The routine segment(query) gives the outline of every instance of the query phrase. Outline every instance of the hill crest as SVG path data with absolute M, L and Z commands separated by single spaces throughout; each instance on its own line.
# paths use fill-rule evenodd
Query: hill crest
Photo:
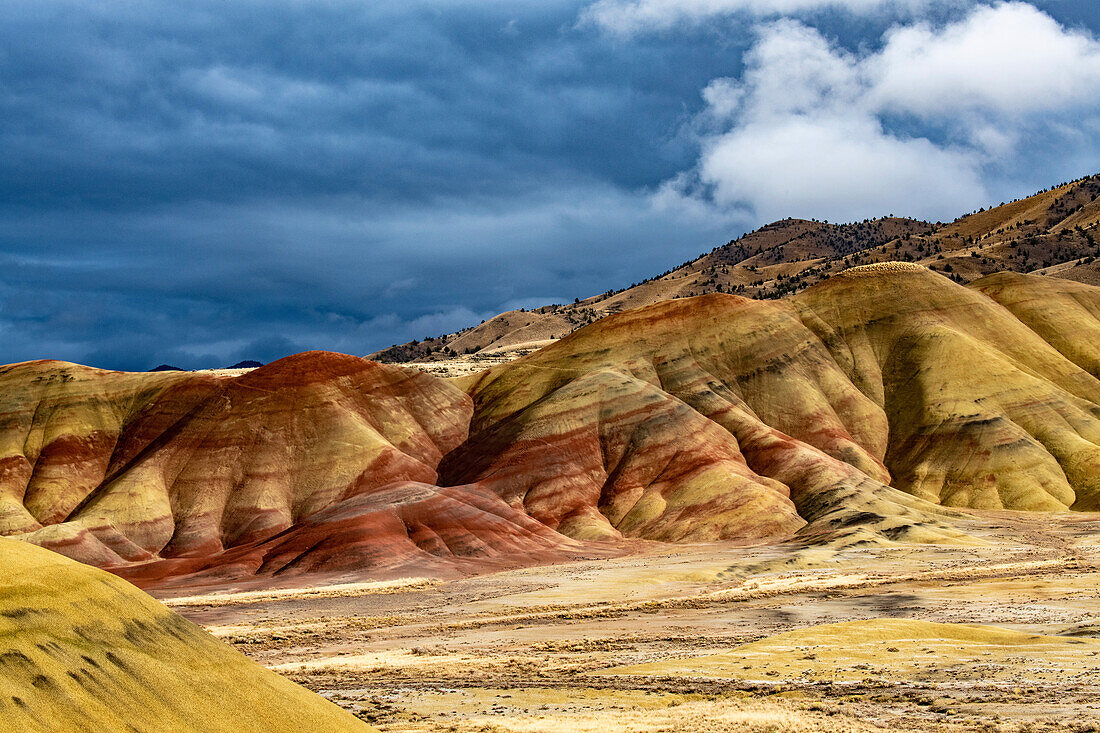
M 398 345 L 376 352 L 368 357 L 390 363 L 448 360 L 458 358 L 488 364 L 531 352 L 605 316 L 655 302 L 712 293 L 734 293 L 757 299 L 774 299 L 797 292 L 853 266 L 886 261 L 916 262 L 964 284 L 1001 270 L 1047 275 L 1100 285 L 1100 270 L 1094 260 L 1100 255 L 1100 199 L 1100 174 L 1050 188 L 1019 200 L 965 215 L 949 223 L 934 223 L 892 216 L 845 224 L 791 218 L 772 222 L 643 282 L 568 303 L 503 313 L 462 331 Z

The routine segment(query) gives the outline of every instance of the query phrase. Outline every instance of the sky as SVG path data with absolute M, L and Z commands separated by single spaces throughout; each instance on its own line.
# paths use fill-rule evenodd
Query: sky
M 112 369 L 144 370 L 161 363 L 197 369 L 321 348 L 363 355 L 392 344 L 458 330 L 505 310 L 574 300 L 650 277 L 768 222 L 790 216 L 842 222 L 889 214 L 941 220 L 1100 171 L 1100 4 L 1092 0 L 1009 2 L 954 0 L 434 0 L 195 0 L 188 2 L 5 0 L 0 10 L 0 363 L 52 357 Z

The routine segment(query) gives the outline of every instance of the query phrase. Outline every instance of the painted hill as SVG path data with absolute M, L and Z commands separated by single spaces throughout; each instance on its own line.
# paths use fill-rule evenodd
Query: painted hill
M 94 730 L 150 732 L 267 731 L 320 731 L 345 732 L 374 730 L 344 710 L 251 661 L 118 578 L 26 543 L 0 538 L 0 633 L 5 641 L 0 657 L 0 729 L 30 733 L 63 733 Z
M 789 219 L 769 224 L 644 282 L 568 304 L 546 306 L 528 311 L 509 311 L 461 332 L 390 347 L 369 357 L 388 362 L 436 360 L 469 354 L 483 356 L 518 355 L 548 343 L 604 316 L 666 300 L 715 293 L 734 293 L 762 300 L 793 294 L 849 267 L 884 261 L 919 262 L 964 284 L 998 271 L 1043 274 L 1100 285 L 1100 265 L 1094 261 L 1100 253 L 1100 174 L 1058 186 L 1027 198 L 970 214 L 946 225 L 893 217 L 846 224 Z
M 440 465 L 445 480 L 485 485 L 551 526 L 575 537 L 639 536 L 674 540 L 781 536 L 810 521 L 808 530 L 859 518 L 897 537 L 929 529 L 928 505 L 914 504 L 911 497 L 947 507 L 1049 511 L 1096 508 L 1100 446 L 1100 381 L 1077 362 L 1094 366 L 1095 345 L 1075 340 L 1078 320 L 1097 322 L 1091 311 L 1044 323 L 1050 343 L 980 289 L 1006 279 L 999 275 L 967 288 L 914 263 L 859 266 L 784 301 L 756 301 L 726 294 L 667 301 L 604 319 L 536 353 L 463 380 L 476 405 L 469 439 Z M 995 293 L 999 299 L 1032 302 L 1057 284 L 1039 276 L 1015 276 Z M 1083 286 L 1067 283 L 1061 287 L 1072 293 Z
M 445 575 L 455 555 L 513 553 L 514 563 L 555 557 L 572 547 L 568 541 L 476 487 L 438 489 L 436 467 L 443 455 L 465 441 L 471 412 L 470 397 L 451 384 L 409 368 L 388 366 L 340 354 L 312 352 L 289 357 L 236 377 L 201 373 L 118 373 L 56 362 L 27 362 L 0 370 L 0 531 L 146 582 L 168 576 L 203 572 L 216 577 L 260 574 L 288 576 L 306 570 L 348 571 L 362 565 L 401 574 L 411 566 Z M 320 540 L 339 529 L 343 544 Z M 364 554 L 347 554 L 358 543 Z
M 0 531 L 110 570 L 145 586 L 284 582 L 300 573 L 338 577 L 451 576 L 630 549 L 630 541 L 961 541 L 953 519 L 959 509 L 1058 511 L 1100 509 L 1100 350 L 1100 288 L 1037 275 L 998 273 L 965 286 L 915 263 L 893 262 L 854 267 L 782 300 L 755 300 L 725 293 L 670 300 L 606 317 L 539 351 L 460 380 L 445 380 L 413 369 L 320 351 L 292 356 L 244 374 L 107 372 L 52 361 L 21 364 L 0 369 Z

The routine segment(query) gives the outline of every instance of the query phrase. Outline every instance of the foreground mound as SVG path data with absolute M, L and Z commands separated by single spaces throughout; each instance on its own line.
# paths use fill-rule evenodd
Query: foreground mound
M 0 539 L 0 634 L 5 644 L 0 656 L 0 728 L 12 731 L 175 731 L 370 731 L 369 727 L 335 705 L 252 662 L 120 579 L 28 544 Z
M 1100 652 L 1100 640 L 1033 634 L 989 626 L 940 623 L 906 619 L 887 618 L 814 626 L 780 634 L 735 648 L 729 652 L 694 658 L 669 660 L 608 670 L 605 674 L 768 679 L 820 677 L 836 680 L 860 680 L 879 675 L 892 679 L 916 679 L 933 680 L 943 677 L 1011 681 L 1013 672 L 1012 662 L 1027 658 L 1031 667 L 1050 667 L 1051 677 L 1094 670 L 1093 658 Z

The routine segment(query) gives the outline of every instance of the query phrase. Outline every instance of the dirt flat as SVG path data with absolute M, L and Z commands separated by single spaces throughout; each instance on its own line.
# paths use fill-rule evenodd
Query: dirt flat
M 642 731 L 1097 730 L 1100 726 L 1100 560 L 1100 514 L 1034 515 L 982 512 L 961 525 L 978 544 L 829 547 L 652 544 L 638 555 L 517 570 L 464 579 L 359 584 L 255 594 L 195 596 L 170 601 L 177 610 L 261 663 L 321 693 L 385 731 Z

